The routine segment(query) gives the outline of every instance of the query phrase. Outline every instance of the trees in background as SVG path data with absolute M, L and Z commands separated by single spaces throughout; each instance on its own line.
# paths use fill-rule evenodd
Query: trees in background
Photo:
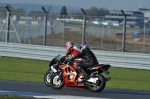
M 77 11 L 73 11 L 69 10 L 70 11 L 68 14 L 68 10 L 66 6 L 62 6 L 62 9 L 61 7 L 59 13 L 57 10 L 57 12 L 53 10 L 52 12 L 52 6 L 48 6 L 46 10 L 47 10 L 48 14 L 51 18 L 57 18 L 55 17 L 59 18 L 57 17 L 62 18 L 68 18 L 83 19 L 83 12 L 82 14 L 81 10 Z M 11 16 L 14 15 L 26 17 L 28 16 L 29 17 L 34 17 L 32 18 L 37 19 L 39 17 L 44 17 L 44 12 L 41 10 L 37 10 L 31 9 L 28 11 L 26 11 L 26 8 L 18 7 L 20 8 L 14 8 L 10 5 L 7 5 L 11 10 L 12 11 Z M 94 7 L 92 7 L 88 9 L 84 9 L 87 14 L 87 19 L 88 21 L 93 20 L 95 20 L 95 18 L 99 18 L 106 15 L 110 14 L 110 11 L 108 9 L 104 8 L 99 8 L 92 6 Z M 0 6 L 0 17 L 6 18 L 6 8 L 5 10 L 4 6 Z
M 61 19 L 62 17 L 66 17 L 68 14 L 66 6 L 64 6 L 61 8 L 60 15 Z
M 97 9 L 99 8 L 92 6 L 94 7 L 92 7 L 89 9 L 84 9 L 87 15 L 87 20 L 90 21 L 97 19 L 95 18 L 100 18 L 106 16 L 104 15 L 109 15 L 110 13 L 111 12 L 107 9 L 105 8 L 101 8 Z M 71 15 L 75 17 L 73 18 L 82 19 L 83 19 L 83 14 L 80 10 L 79 12 L 74 13 L 70 13 L 73 14 Z
M 102 17 L 106 16 L 104 15 L 109 15 L 110 13 L 110 12 L 108 9 L 104 8 L 99 8 L 92 6 L 94 7 L 92 7 L 89 9 L 84 9 L 87 15 L 87 20 L 90 21 L 100 18 L 102 19 Z M 76 11 L 73 11 L 69 13 L 68 14 L 67 10 L 66 6 L 63 6 L 60 11 L 61 19 L 63 14 L 64 15 L 65 15 L 66 18 L 66 14 L 68 18 L 83 19 L 83 14 L 80 10 L 75 12 Z
M 94 7 L 89 8 L 91 9 L 86 10 L 87 15 L 92 16 L 104 16 L 110 14 L 110 11 L 105 8 L 99 8 L 99 9 L 93 6 Z

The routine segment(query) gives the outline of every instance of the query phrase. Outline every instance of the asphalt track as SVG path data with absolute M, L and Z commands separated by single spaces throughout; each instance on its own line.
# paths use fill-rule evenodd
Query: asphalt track
M 67 99 L 65 98 L 72 99 L 150 99 L 150 92 L 139 91 L 123 90 L 111 89 L 105 88 L 103 91 L 99 92 L 92 92 L 87 89 L 80 88 L 68 87 L 63 87 L 62 89 L 58 90 L 52 89 L 51 87 L 47 87 L 44 83 L 38 83 L 22 82 L 10 81 L 6 81 L 0 80 L 0 94 L 12 94 L 26 96 L 42 97 L 48 98 L 63 99 Z

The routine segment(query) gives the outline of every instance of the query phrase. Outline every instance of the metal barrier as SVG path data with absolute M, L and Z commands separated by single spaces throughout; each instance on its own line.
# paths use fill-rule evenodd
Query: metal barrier
M 53 58 L 58 54 L 64 54 L 66 49 L 64 48 L 66 47 L 60 47 L 37 45 L 28 44 L 14 43 L 4 42 L 0 42 L 0 56 L 14 57 L 19 58 L 33 59 L 40 60 L 49 61 Z M 141 69 L 150 70 L 150 54 L 134 53 L 120 52 L 106 51 L 96 50 L 92 50 L 95 54 L 100 64 L 109 64 L 113 67 L 119 67 L 128 68 Z

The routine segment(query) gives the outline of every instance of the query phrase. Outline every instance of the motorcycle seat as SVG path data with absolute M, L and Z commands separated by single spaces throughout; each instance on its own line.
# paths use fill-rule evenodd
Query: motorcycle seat
M 97 64 L 99 65 L 95 65 L 91 67 L 87 68 L 87 70 L 91 70 L 95 68 L 95 67 L 102 66 L 103 66 L 103 67 L 108 69 L 110 66 L 109 64 Z

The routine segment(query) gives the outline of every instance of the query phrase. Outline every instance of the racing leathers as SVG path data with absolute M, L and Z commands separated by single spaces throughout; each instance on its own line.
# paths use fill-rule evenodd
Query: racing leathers
M 65 53 L 66 56 L 71 55 L 73 57 L 80 53 L 80 51 L 76 46 L 72 46 L 72 47 L 68 49 Z
M 82 72 L 87 80 L 90 78 L 90 77 L 87 71 L 86 70 L 86 69 L 95 65 L 99 64 L 97 59 L 94 54 L 89 48 L 90 47 L 83 49 L 81 52 L 69 60 L 72 61 L 76 58 L 81 57 L 83 57 L 85 60 L 85 62 L 81 63 L 78 64 L 77 69 L 78 70 Z

